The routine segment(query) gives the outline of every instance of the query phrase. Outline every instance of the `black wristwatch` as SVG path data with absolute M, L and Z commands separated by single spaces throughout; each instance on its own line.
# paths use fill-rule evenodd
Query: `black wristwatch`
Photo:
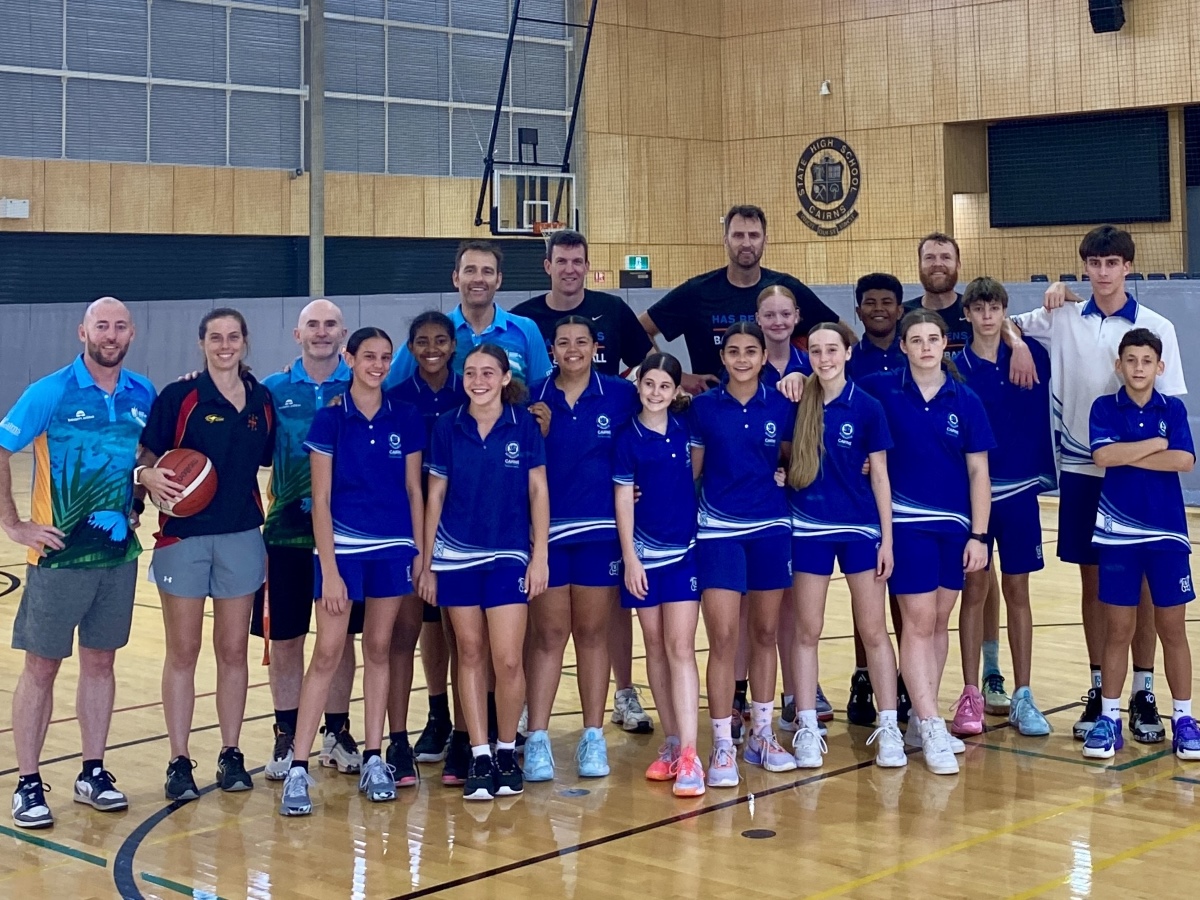
M 132 502 L 132 512 L 140 516 L 145 512 L 146 505 L 142 498 L 134 498 Z
M 968 536 L 970 540 L 974 540 L 986 545 L 987 541 L 987 537 L 986 534 L 978 533 L 972 533 Z

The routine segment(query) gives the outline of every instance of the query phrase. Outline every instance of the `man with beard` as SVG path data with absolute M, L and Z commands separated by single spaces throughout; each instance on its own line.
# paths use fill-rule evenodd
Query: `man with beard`
M 763 289 L 778 284 L 788 288 L 795 297 L 800 316 L 795 334 L 802 335 L 819 322 L 837 322 L 839 317 L 805 285 L 791 275 L 773 271 L 760 265 L 767 243 L 765 212 L 757 206 L 739 205 L 730 209 L 724 220 L 724 244 L 729 261 L 727 266 L 695 277 L 672 290 L 638 318 L 651 340 L 661 333 L 667 341 L 684 335 L 692 372 L 684 374 L 682 386 L 695 395 L 718 383 L 721 366 L 719 350 L 722 335 L 729 326 L 739 321 L 754 321 L 757 309 L 757 298 Z
M 129 639 L 140 545 L 134 532 L 144 503 L 132 480 L 140 436 L 156 393 L 148 379 L 122 369 L 135 330 L 128 309 L 117 299 L 106 296 L 90 304 L 77 333 L 86 350 L 69 365 L 31 384 L 0 424 L 0 525 L 11 540 L 29 548 L 25 588 L 14 622 L 12 647 L 25 652 L 24 665 L 13 695 L 12 719 L 19 778 L 12 804 L 13 822 L 22 828 L 44 828 L 53 825 L 38 762 L 52 715 L 54 685 L 62 660 L 71 656 L 76 628 L 79 633 L 79 674 L 76 709 L 81 730 L 83 765 L 74 785 L 74 799 L 103 812 L 125 809 L 129 803 L 102 762 L 115 696 L 114 657 Z M 12 494 L 11 456 L 33 442 L 35 448 L 31 519 L 21 521 Z

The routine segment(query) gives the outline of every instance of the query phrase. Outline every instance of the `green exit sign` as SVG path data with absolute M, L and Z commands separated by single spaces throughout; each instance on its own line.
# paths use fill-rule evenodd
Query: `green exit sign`
M 650 256 L 625 256 L 625 269 L 631 271 L 650 271 Z

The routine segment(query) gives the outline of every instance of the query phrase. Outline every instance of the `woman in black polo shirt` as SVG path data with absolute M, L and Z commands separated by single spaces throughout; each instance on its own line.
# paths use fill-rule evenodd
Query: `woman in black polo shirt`
M 163 704 L 171 748 L 165 791 L 168 800 L 191 800 L 199 797 L 188 748 L 195 698 L 195 669 L 201 645 L 206 597 L 214 598 L 213 642 L 217 666 L 216 704 L 223 743 L 216 769 L 217 786 L 226 791 L 248 790 L 253 786 L 237 744 L 246 701 L 248 635 L 253 596 L 265 577 L 265 549 L 260 529 L 264 519 L 257 478 L 259 467 L 271 464 L 275 430 L 270 395 L 243 363 L 249 344 L 245 318 L 236 309 L 216 308 L 201 319 L 198 341 L 205 358 L 205 369 L 196 379 L 169 384 L 154 403 L 141 438 L 143 453 L 134 480 L 147 488 L 157 506 L 178 498 L 179 486 L 170 480 L 170 470 L 149 467 L 170 448 L 195 449 L 210 458 L 218 477 L 218 489 L 209 506 L 187 519 L 161 516 L 150 573 L 159 587 L 166 635 L 166 647 L 162 683 Z

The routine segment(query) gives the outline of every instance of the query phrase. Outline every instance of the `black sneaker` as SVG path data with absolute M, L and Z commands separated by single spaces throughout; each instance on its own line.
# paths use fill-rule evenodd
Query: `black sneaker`
M 171 761 L 167 769 L 167 778 L 164 791 L 166 799 L 170 801 L 190 801 L 199 798 L 199 791 L 192 773 L 196 763 L 186 757 L 180 756 Z
M 852 724 L 863 726 L 873 726 L 876 721 L 877 712 L 873 700 L 873 690 L 868 672 L 864 671 L 857 671 L 852 676 L 850 686 L 850 693 L 846 711 L 848 720 Z
M 1101 693 L 1099 688 L 1090 688 L 1086 695 L 1079 698 L 1086 703 L 1084 711 L 1073 727 L 1073 736 L 1075 740 L 1085 741 L 1101 712 Z
M 1140 743 L 1159 743 L 1165 739 L 1165 729 L 1157 709 L 1155 695 L 1151 692 L 1142 690 L 1134 693 L 1129 701 L 1129 728 L 1131 736 Z
M 496 796 L 515 796 L 523 793 L 523 777 L 522 770 L 516 759 L 516 752 L 509 750 L 499 750 L 496 755 L 495 772 Z
M 250 790 L 253 786 L 252 780 L 244 765 L 244 756 L 238 748 L 230 747 L 223 750 L 219 755 L 216 773 L 216 781 L 219 788 L 226 792 L 234 792 Z
M 463 794 L 465 800 L 493 800 L 496 795 L 496 768 L 493 758 L 489 755 L 472 758 L 469 774 L 464 785 Z
M 128 808 L 128 801 L 125 795 L 114 786 L 115 779 L 110 772 L 101 768 L 94 768 L 91 773 L 81 773 L 75 782 L 73 799 L 78 802 L 87 804 L 100 811 L 117 811 Z
M 453 729 L 450 721 L 429 714 L 426 725 L 413 748 L 418 762 L 442 762 L 446 757 Z
M 413 749 L 406 740 L 401 743 L 390 741 L 385 754 L 385 762 L 393 772 L 396 787 L 410 787 L 416 785 L 418 780 L 418 773 L 415 765 Z
M 735 701 L 735 705 L 731 711 L 730 725 L 731 731 L 731 740 L 734 745 L 739 746 L 744 742 L 744 722 Z
M 264 768 L 264 777 L 270 781 L 285 781 L 294 759 L 294 733 L 286 726 L 275 723 L 273 727 L 274 731 L 274 745 L 271 759 Z
M 12 819 L 17 826 L 28 829 L 47 828 L 53 826 L 53 817 L 43 794 L 51 790 L 49 785 L 39 781 L 35 783 L 29 783 L 17 789 L 13 794 L 12 807 Z
M 471 750 L 469 738 L 466 733 L 454 732 L 447 751 L 442 774 L 442 784 L 449 786 L 463 786 L 468 778 L 471 762 Z
M 902 677 L 898 675 L 897 682 L 897 718 L 899 723 L 907 723 L 910 717 L 911 703 L 905 684 Z

